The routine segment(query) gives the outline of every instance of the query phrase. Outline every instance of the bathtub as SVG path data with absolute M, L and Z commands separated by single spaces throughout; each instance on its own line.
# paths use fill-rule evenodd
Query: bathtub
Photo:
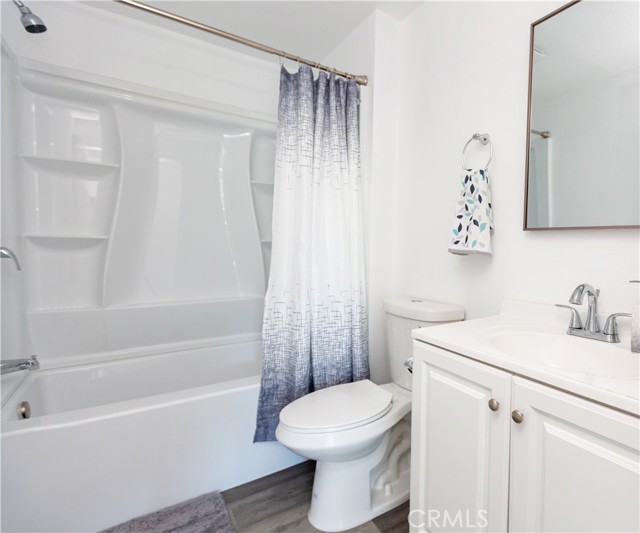
M 28 374 L 3 405 L 1 414 L 2 504 L 1 531 L 96 531 L 132 518 L 210 491 L 227 489 L 298 463 L 304 460 L 276 443 L 252 443 L 259 387 L 261 360 L 261 342 L 255 335 L 234 338 L 187 349 L 159 352 L 118 360 L 37 371 Z M 29 401 L 32 417 L 20 419 L 19 404 Z

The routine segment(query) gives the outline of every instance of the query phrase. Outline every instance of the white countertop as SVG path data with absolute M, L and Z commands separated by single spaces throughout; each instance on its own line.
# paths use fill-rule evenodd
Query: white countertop
M 446 324 L 413 330 L 414 339 L 448 350 L 521 376 L 529 378 L 635 415 L 640 417 L 640 381 L 639 377 L 640 355 L 630 352 L 630 333 L 628 320 L 620 319 L 619 324 L 620 343 L 613 344 L 566 335 L 569 322 L 569 312 L 551 305 L 505 300 L 499 315 L 490 317 Z M 508 354 L 498 349 L 489 339 L 497 332 L 539 332 L 562 340 L 563 346 L 575 352 L 574 359 L 580 362 L 580 351 L 601 354 L 605 369 L 597 372 L 574 365 L 570 368 L 555 365 L 551 362 L 539 363 L 530 357 L 518 356 L 517 349 Z M 632 363 L 632 376 L 606 372 L 606 361 L 616 361 L 616 356 Z

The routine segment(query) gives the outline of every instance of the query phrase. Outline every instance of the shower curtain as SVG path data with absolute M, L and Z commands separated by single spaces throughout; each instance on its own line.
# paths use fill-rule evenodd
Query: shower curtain
M 278 120 L 271 267 L 265 302 L 263 329 L 264 362 L 254 441 L 274 440 L 280 410 L 290 402 L 310 392 L 338 384 L 367 378 L 369 374 L 367 322 L 361 213 L 359 126 L 359 90 L 356 82 L 321 73 L 315 82 L 311 68 L 302 66 L 294 75 L 281 68 Z

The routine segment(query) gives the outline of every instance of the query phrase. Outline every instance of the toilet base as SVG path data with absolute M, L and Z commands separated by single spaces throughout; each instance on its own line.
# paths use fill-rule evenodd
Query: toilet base
M 330 532 L 341 531 L 360 525 L 407 501 L 409 497 L 410 459 L 410 414 L 394 426 L 383 438 L 380 444 L 368 454 L 355 460 L 339 462 L 318 461 L 316 466 L 311 505 L 308 516 L 310 523 L 319 530 Z

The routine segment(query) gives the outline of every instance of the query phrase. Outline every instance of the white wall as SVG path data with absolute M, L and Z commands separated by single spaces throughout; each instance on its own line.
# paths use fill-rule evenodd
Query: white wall
M 601 308 L 608 311 L 630 311 L 632 290 L 627 280 L 637 279 L 639 267 L 639 232 L 635 230 L 568 230 L 549 232 L 522 232 L 525 155 L 529 36 L 530 24 L 562 4 L 558 2 L 428 2 L 411 15 L 402 25 L 402 54 L 395 60 L 402 63 L 400 99 L 385 102 L 386 106 L 398 109 L 399 133 L 398 163 L 394 175 L 387 178 L 396 182 L 394 235 L 387 242 L 388 253 L 395 257 L 391 282 L 384 282 L 390 290 L 464 305 L 469 319 L 498 312 L 501 300 L 506 297 L 545 302 L 566 302 L 573 288 L 581 282 L 588 282 L 601 289 Z M 460 156 L 462 147 L 474 132 L 490 132 L 494 146 L 494 159 L 489 170 L 492 185 L 495 225 L 493 257 L 473 256 L 455 256 L 447 252 L 461 173 Z

